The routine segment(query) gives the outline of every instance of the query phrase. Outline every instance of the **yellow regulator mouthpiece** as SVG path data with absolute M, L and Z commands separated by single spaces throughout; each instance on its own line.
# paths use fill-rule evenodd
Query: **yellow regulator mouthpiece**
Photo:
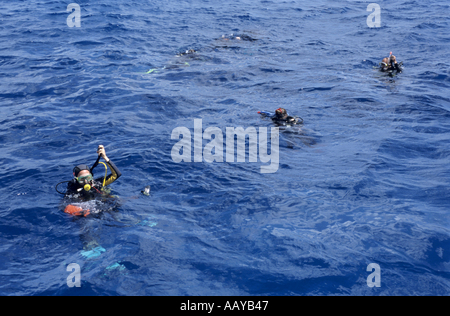
M 84 187 L 85 192 L 86 191 L 89 191 L 91 188 L 92 187 L 88 184 L 87 183 Z

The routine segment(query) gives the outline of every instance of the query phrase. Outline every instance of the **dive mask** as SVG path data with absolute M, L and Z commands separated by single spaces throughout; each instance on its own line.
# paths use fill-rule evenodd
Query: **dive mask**
M 93 176 L 90 174 L 88 175 L 77 177 L 75 178 L 80 185 L 85 186 L 83 185 L 88 184 L 93 180 Z

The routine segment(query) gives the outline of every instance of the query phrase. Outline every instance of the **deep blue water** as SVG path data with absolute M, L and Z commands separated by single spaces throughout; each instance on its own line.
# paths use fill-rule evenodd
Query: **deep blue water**
M 450 175 L 449 4 L 442 1 L 377 1 L 381 8 L 381 28 L 367 27 L 368 1 L 148 1 L 77 1 L 81 8 L 81 27 L 68 28 L 66 8 L 70 1 L 29 1 L 0 2 L 0 295 L 448 295 L 450 291 Z M 202 119 L 203 128 L 218 127 L 225 133 L 226 127 L 272 127 L 271 122 L 256 113 L 261 110 L 272 111 L 281 106 L 304 119 L 303 133 L 280 132 L 279 167 L 276 173 L 261 174 L 259 162 L 173 162 L 170 151 L 177 141 L 170 137 L 176 127 L 194 128 L 194 119 Z M 94 164 L 98 144 L 104 144 L 108 156 L 124 175 L 109 187 L 121 200 L 89 207 L 103 212 L 80 218 L 63 213 L 64 202 L 54 185 L 72 178 L 72 168 L 78 163 Z M 403 73 L 392 78 L 373 68 L 391 51 L 406 65 Z M 81 288 L 68 288 L 66 266 L 72 262 L 81 266 Z M 381 287 L 369 287 L 366 281 L 370 262 L 380 265 Z M 223 41 L 220 36 L 232 34 L 252 36 L 256 41 Z M 175 58 L 176 54 L 190 48 L 197 50 L 197 58 Z M 85 253 L 94 245 L 100 249 L 96 256 Z M 150 184 L 151 196 L 139 193 Z M 100 164 L 95 175 L 105 172 Z

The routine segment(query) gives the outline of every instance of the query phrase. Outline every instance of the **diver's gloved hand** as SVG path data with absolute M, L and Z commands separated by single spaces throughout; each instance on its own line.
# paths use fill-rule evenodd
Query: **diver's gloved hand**
M 98 148 L 97 152 L 99 156 L 100 156 L 107 162 L 109 162 L 109 158 L 106 155 L 105 150 L 103 145 L 99 145 Z
M 391 67 L 397 70 L 399 70 L 399 66 L 396 60 L 396 57 L 393 55 L 390 56 L 390 61 Z
M 396 57 L 393 55 L 391 55 L 390 58 L 390 62 L 393 66 L 396 62 L 397 64 Z

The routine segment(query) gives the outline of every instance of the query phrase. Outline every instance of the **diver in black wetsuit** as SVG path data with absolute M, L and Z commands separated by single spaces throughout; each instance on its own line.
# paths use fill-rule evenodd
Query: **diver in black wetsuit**
M 380 64 L 380 70 L 383 72 L 393 71 L 396 70 L 398 74 L 402 72 L 402 67 L 403 62 L 399 63 L 397 63 L 396 58 L 391 52 L 390 56 L 388 58 L 384 58 Z
M 239 35 L 230 34 L 229 36 L 222 35 L 221 39 L 226 41 L 229 40 L 234 40 L 251 41 L 255 41 L 257 40 L 253 38 L 248 35 L 245 34 Z
M 94 164 L 90 169 L 87 165 L 78 165 L 73 170 L 74 179 L 71 180 L 68 184 L 65 196 L 76 197 L 81 197 L 84 199 L 89 199 L 93 198 L 97 195 L 103 195 L 104 193 L 102 189 L 112 183 L 120 177 L 121 173 L 114 163 L 107 157 L 103 145 L 99 145 L 97 152 L 99 156 Z M 93 170 L 99 163 L 100 158 L 103 158 L 111 170 L 111 174 L 105 178 L 104 176 L 96 179 L 93 178 Z
M 146 72 L 148 74 L 155 72 L 156 73 L 160 71 L 161 70 L 165 70 L 178 69 L 184 67 L 188 67 L 190 66 L 188 62 L 188 61 L 193 60 L 202 60 L 203 58 L 204 57 L 198 55 L 196 50 L 192 49 L 187 49 L 187 50 L 180 52 L 174 56 L 180 59 L 177 59 L 172 61 L 160 69 L 156 68 L 153 68 Z
M 272 121 L 278 126 L 289 126 L 298 125 L 303 123 L 303 119 L 302 119 L 298 117 L 289 116 L 284 108 L 279 108 L 275 111 L 275 115 L 271 117 Z
M 176 57 L 180 57 L 188 55 L 192 55 L 196 53 L 196 52 L 198 52 L 193 49 L 189 49 L 183 52 L 178 53 L 176 56 Z
M 296 143 L 294 139 L 298 137 L 306 146 L 310 147 L 316 144 L 317 142 L 316 138 L 321 136 L 314 131 L 303 128 L 303 118 L 296 116 L 290 116 L 284 108 L 278 108 L 274 113 L 263 111 L 257 111 L 264 117 L 269 117 L 276 126 L 280 128 L 280 129 L 286 137 L 285 139 L 287 142 L 289 148 L 293 148 Z

